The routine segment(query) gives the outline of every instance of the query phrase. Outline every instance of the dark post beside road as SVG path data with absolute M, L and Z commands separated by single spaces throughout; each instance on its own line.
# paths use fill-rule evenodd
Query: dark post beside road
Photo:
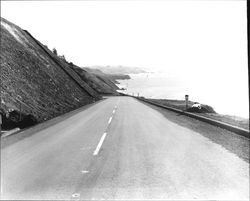
M 2 114 L 0 112 L 0 133 L 2 129 Z
M 188 108 L 188 103 L 189 95 L 185 95 L 186 107 L 186 111 Z

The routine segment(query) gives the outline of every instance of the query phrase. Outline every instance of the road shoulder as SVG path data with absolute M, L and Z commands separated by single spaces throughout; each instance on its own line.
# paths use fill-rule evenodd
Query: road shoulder
M 64 114 L 51 119 L 44 122 L 38 124 L 29 128 L 20 130 L 20 132 L 16 132 L 15 134 L 9 136 L 3 137 L 1 137 L 1 149 L 2 149 L 19 141 L 27 137 L 29 137 L 38 132 L 45 129 L 50 127 L 63 121 L 85 110 L 91 107 L 96 104 L 98 104 L 106 99 L 102 99 L 94 103 L 89 104 L 74 110 Z
M 227 150 L 235 154 L 240 158 L 249 163 L 249 139 L 245 137 L 238 135 L 234 133 L 218 127 L 209 124 L 189 117 L 170 111 L 158 107 L 144 102 L 141 102 L 144 104 L 156 110 L 162 114 L 163 115 L 170 121 L 177 124 L 190 129 L 200 134 L 209 139 L 215 143 L 220 145 L 226 149 Z

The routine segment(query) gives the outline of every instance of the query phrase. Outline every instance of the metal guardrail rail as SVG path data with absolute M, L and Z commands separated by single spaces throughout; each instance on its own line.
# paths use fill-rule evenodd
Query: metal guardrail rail
M 119 93 L 123 96 L 129 96 L 135 98 L 139 100 L 165 109 L 185 115 L 210 124 L 224 129 L 228 130 L 237 134 L 245 137 L 250 138 L 249 130 L 248 130 L 235 126 L 216 120 L 206 117 L 202 116 L 192 113 L 188 112 L 178 109 L 163 105 L 148 100 L 143 98 L 132 96 L 121 93 Z
M 199 120 L 205 122 L 219 127 L 230 131 L 238 134 L 245 137 L 250 138 L 249 130 L 248 130 L 235 126 L 216 120 L 206 117 L 202 116 L 192 113 L 170 107 L 159 104 L 145 99 L 134 97 L 137 99 L 159 107 L 185 115 Z

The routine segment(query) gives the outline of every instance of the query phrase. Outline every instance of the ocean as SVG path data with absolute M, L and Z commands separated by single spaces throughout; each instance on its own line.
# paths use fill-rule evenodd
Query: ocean
M 220 78 L 220 79 L 205 77 L 195 78 L 189 78 L 185 77 L 185 75 L 181 77 L 177 76 L 171 76 L 166 73 L 149 73 L 133 74 L 129 74 L 131 78 L 130 80 L 117 80 L 121 83 L 117 85 L 120 87 L 126 88 L 126 90 L 120 92 L 136 96 L 138 95 L 147 98 L 172 99 L 185 100 L 185 95 L 189 95 L 189 100 L 194 101 L 212 106 L 215 110 L 218 113 L 226 115 L 241 116 L 239 117 L 249 118 L 249 110 L 248 87 L 247 80 L 233 80 Z

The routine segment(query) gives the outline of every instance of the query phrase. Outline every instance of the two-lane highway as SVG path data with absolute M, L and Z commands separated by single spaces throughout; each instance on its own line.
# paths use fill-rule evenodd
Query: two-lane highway
M 24 200 L 33 199 L 98 199 L 216 199 L 249 199 L 249 165 L 244 161 L 217 144 L 204 137 L 198 133 L 167 120 L 164 116 L 155 110 L 130 97 L 111 97 L 92 106 L 61 122 L 1 149 L 1 199 L 20 199 Z

